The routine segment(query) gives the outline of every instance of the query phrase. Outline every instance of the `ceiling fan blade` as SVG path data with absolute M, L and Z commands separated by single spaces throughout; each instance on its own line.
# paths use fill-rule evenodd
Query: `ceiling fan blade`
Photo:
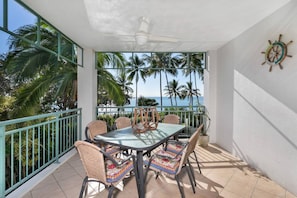
M 145 16 L 141 17 L 140 16 L 139 22 L 140 20 L 140 24 L 139 27 L 138 32 L 148 33 L 149 29 L 150 21 L 148 17 L 143 17 Z
M 148 40 L 154 42 L 178 42 L 179 40 L 177 38 L 164 36 L 150 35 L 148 35 Z
M 140 22 L 138 30 L 134 35 L 124 34 L 114 34 L 116 35 L 111 34 L 107 34 L 107 36 L 112 36 L 117 39 L 124 42 L 135 42 L 136 44 L 141 46 L 149 42 L 170 42 L 174 43 L 180 41 L 177 39 L 172 37 L 164 36 L 153 35 L 149 34 L 150 22 L 149 18 L 144 16 L 139 18 L 139 22 Z

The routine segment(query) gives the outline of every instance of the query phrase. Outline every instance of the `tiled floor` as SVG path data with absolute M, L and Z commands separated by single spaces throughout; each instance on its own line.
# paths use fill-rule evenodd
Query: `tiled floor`
M 182 181 L 186 198 L 194 197 L 205 198 L 267 198 L 297 198 L 297 196 L 295 196 L 280 186 L 254 170 L 242 161 L 234 157 L 218 147 L 214 145 L 209 145 L 206 149 L 199 146 L 196 147 L 201 165 L 202 175 L 199 174 L 196 163 L 193 158 L 191 161 L 195 171 L 195 176 L 197 184 L 196 190 L 196 194 L 193 194 L 190 183 L 186 174 L 183 174 Z M 79 156 L 75 155 L 52 174 L 27 194 L 23 198 L 67 198 L 78 197 L 82 182 L 85 175 Z M 146 198 L 151 198 L 156 197 L 161 198 L 172 197 L 181 197 L 176 183 L 176 181 L 162 175 L 156 180 L 153 172 L 150 172 L 147 182 Z M 116 191 L 115 197 L 131 198 L 138 197 L 136 187 L 135 178 L 132 176 L 124 181 L 124 191 Z M 99 193 L 94 190 L 89 197 L 107 197 L 107 189 Z

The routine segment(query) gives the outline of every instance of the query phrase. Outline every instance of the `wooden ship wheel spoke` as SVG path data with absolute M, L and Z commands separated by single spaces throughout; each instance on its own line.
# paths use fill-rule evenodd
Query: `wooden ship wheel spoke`
M 289 43 L 284 43 L 282 40 L 281 42 L 282 34 L 280 34 L 278 40 L 279 41 L 271 42 L 269 39 L 268 42 L 269 44 L 265 52 L 260 52 L 263 54 L 265 54 L 265 60 L 262 64 L 263 66 L 266 62 L 266 64 L 270 65 L 269 71 L 271 72 L 273 66 L 279 66 L 280 69 L 283 69 L 282 63 L 286 57 L 292 57 L 292 55 L 288 55 L 287 52 L 287 46 L 293 42 L 294 41 L 287 42 Z

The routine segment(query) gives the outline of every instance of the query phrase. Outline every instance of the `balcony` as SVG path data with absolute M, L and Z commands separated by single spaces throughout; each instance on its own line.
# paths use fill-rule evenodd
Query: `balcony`
M 4 196 L 11 197 L 23 197 L 27 198 L 44 197 L 77 197 L 79 193 L 84 176 L 84 170 L 78 155 L 72 145 L 77 139 L 81 139 L 81 114 L 80 109 L 77 109 L 19 119 L 1 123 L 2 131 L 6 130 L 4 148 L 6 148 L 6 153 L 12 153 L 5 157 L 6 161 L 4 170 L 1 170 L 4 174 L 1 179 L 4 179 L 6 184 Z M 205 197 L 275 197 L 292 198 L 296 197 L 285 189 L 260 173 L 238 158 L 233 156 L 215 144 L 211 144 L 205 148 L 196 145 L 196 150 L 201 165 L 202 175 L 199 174 L 196 163 L 194 159 L 190 159 L 195 171 L 195 178 L 197 182 L 196 194 L 193 194 L 188 177 L 183 177 L 182 181 L 185 191 L 186 197 L 194 197 L 198 196 Z M 146 197 L 153 197 L 157 195 L 160 197 L 175 197 L 179 192 L 175 181 L 162 176 L 155 180 L 151 171 L 147 183 L 147 190 Z M 197 112 L 197 108 L 178 110 L 164 109 L 160 114 L 176 113 L 182 118 L 180 122 L 186 125 L 188 130 L 184 131 L 183 137 L 187 137 L 195 126 L 204 121 L 201 117 L 201 112 L 195 114 L 193 109 Z M 118 193 L 116 197 L 137 197 L 137 190 L 134 177 L 125 180 L 123 191 Z M 108 115 L 130 115 L 133 108 L 120 111 L 116 108 L 113 110 L 109 108 L 99 112 L 97 116 Z M 90 197 L 107 197 L 107 191 L 98 192 L 96 185 L 90 188 Z M 38 146 L 31 147 L 31 143 Z

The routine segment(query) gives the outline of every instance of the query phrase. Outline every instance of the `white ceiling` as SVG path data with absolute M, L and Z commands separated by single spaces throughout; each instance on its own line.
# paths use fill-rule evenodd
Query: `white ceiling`
M 177 51 L 181 52 L 214 50 L 219 48 L 245 31 L 290 1 L 291 0 L 41 0 L 24 0 L 22 1 L 35 11 L 70 38 L 83 47 L 93 49 L 97 51 L 166 51 L 171 52 Z M 177 42 L 154 42 L 150 41 L 143 45 L 140 45 L 135 42 L 135 34 L 138 30 L 140 25 L 139 17 L 145 17 L 149 19 L 149 24 L 148 33 L 154 36 L 162 36 L 177 39 Z

